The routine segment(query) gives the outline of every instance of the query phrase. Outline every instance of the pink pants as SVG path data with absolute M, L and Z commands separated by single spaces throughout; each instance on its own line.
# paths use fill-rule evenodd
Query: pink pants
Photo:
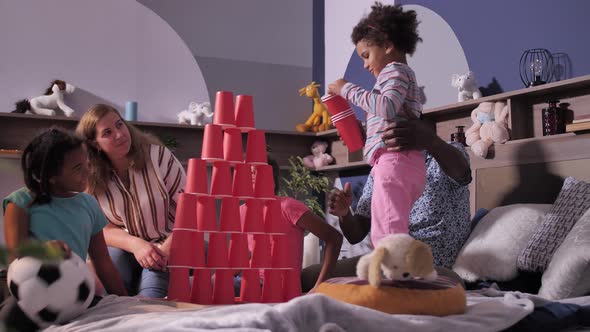
M 373 158 L 374 164 L 371 171 L 374 181 L 373 193 L 371 203 L 371 241 L 375 247 L 380 239 L 390 234 L 399 233 L 408 233 L 410 212 L 416 200 L 421 196 L 424 189 L 426 177 L 425 159 L 422 151 L 388 152 L 384 149 L 377 150 Z

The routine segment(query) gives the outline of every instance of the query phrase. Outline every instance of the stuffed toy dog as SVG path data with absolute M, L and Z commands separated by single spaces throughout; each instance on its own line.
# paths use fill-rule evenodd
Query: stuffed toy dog
M 19 100 L 16 104 L 16 109 L 12 113 L 24 113 L 28 111 L 34 114 L 52 116 L 56 115 L 56 110 L 59 109 L 63 112 L 66 117 L 71 117 L 75 111 L 64 103 L 64 94 L 70 94 L 75 91 L 75 86 L 69 84 L 62 80 L 54 80 L 47 89 L 44 95 L 28 99 Z
M 435 280 L 438 276 L 433 264 L 433 257 L 430 247 L 424 243 L 413 238 L 409 235 L 400 233 L 386 236 L 379 241 L 373 252 L 361 257 L 357 265 L 357 274 L 358 278 L 366 280 L 374 287 L 378 287 L 381 285 L 382 275 L 386 278 L 392 280 L 407 280 L 419 278 L 427 280 Z

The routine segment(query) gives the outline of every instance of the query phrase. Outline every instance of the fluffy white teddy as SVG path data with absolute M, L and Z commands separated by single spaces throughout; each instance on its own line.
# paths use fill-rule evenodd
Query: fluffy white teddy
M 451 84 L 458 89 L 458 102 L 461 102 L 472 99 L 477 99 L 482 97 L 481 93 L 479 89 L 478 84 L 472 71 L 470 71 L 466 74 L 459 75 L 454 73 Z
M 204 102 L 200 104 L 196 102 L 190 102 L 187 110 L 181 111 L 178 115 L 178 124 L 187 124 L 203 126 L 207 124 L 212 123 L 213 112 L 209 102 Z

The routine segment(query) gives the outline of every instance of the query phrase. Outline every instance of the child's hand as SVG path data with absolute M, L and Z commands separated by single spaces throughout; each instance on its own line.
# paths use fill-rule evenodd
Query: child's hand
M 329 193 L 329 201 L 328 205 L 329 207 L 328 212 L 333 215 L 340 217 L 346 216 L 349 212 L 349 208 L 352 203 L 352 199 L 351 186 L 349 182 L 345 183 L 343 191 L 335 188 Z
M 63 258 L 69 258 L 71 255 L 71 250 L 67 243 L 61 240 L 51 240 L 46 242 L 46 245 L 52 249 L 59 250 L 63 256 Z
M 349 83 L 345 80 L 343 79 L 339 79 L 333 82 L 328 85 L 328 92 L 332 94 L 340 95 L 340 92 L 343 86 L 347 83 Z

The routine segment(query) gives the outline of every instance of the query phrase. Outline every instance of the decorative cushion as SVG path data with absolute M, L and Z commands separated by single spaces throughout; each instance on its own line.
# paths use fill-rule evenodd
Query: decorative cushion
M 465 280 L 472 282 L 479 280 L 507 281 L 515 278 L 518 274 L 516 262 L 518 256 L 543 220 L 544 216 L 551 208 L 551 204 L 514 204 L 493 209 L 485 215 L 477 225 L 461 250 L 453 267 L 454 271 Z
M 563 242 L 555 252 L 549 264 L 542 277 L 542 284 L 538 295 L 552 300 L 556 300 L 584 295 L 590 292 L 590 208 L 576 223 Z
M 323 294 L 344 302 L 366 307 L 391 314 L 405 314 L 422 315 L 443 316 L 455 314 L 464 314 L 466 307 L 466 297 L 464 289 L 458 280 L 447 276 L 440 276 L 434 281 L 417 280 L 395 281 L 383 280 L 380 287 L 373 287 L 366 281 L 355 277 L 333 278 L 321 283 L 314 292 Z
M 546 268 L 554 253 L 561 244 L 575 223 L 590 206 L 590 184 L 568 176 L 565 180 L 562 188 L 556 200 L 548 214 L 545 217 L 541 226 L 537 229 L 520 255 L 519 254 L 517 265 L 519 269 L 532 272 L 543 272 Z

